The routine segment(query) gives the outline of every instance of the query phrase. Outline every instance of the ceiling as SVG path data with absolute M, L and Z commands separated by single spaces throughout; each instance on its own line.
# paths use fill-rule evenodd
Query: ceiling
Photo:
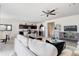
M 31 22 L 40 22 L 45 20 L 49 20 L 57 18 L 64 17 L 68 16 L 75 15 L 79 14 L 79 4 L 77 3 L 0 3 L 0 16 L 4 18 L 17 18 L 19 20 L 25 20 Z M 47 16 L 42 14 L 45 14 L 41 12 L 43 11 L 50 10 L 54 9 L 57 8 L 56 13 L 55 11 L 56 15 L 55 16 L 53 15 L 48 16 L 50 17 L 45 17 Z

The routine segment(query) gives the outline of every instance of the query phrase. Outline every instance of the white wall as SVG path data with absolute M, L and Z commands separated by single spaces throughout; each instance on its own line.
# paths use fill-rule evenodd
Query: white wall
M 19 24 L 25 24 L 25 23 L 29 24 L 33 24 L 33 23 L 22 20 L 20 20 L 17 18 L 11 18 L 10 16 L 8 17 L 4 15 L 3 17 L 0 17 L 0 24 L 12 24 L 12 31 L 8 31 L 9 34 L 10 32 L 10 37 L 14 38 L 14 36 L 15 38 L 18 33 L 19 31 Z M 35 24 L 35 23 L 34 22 L 34 24 Z
M 18 32 L 18 21 L 14 19 L 10 18 L 12 19 L 7 18 L 9 19 L 5 18 L 7 19 L 1 19 L 0 25 L 1 24 L 12 24 L 12 31 L 7 31 L 7 34 L 9 32 L 10 33 L 10 37 L 15 37 Z M 14 22 L 14 20 L 15 20 L 15 21 Z
M 63 26 L 68 25 L 78 25 L 78 33 L 79 31 L 79 15 L 73 15 L 75 16 L 71 16 L 60 18 L 55 19 L 43 22 L 42 22 L 43 25 L 44 23 L 46 36 L 47 38 L 47 30 L 48 32 L 47 27 L 47 23 L 50 22 L 55 22 L 55 24 L 60 24 L 61 26 L 61 31 L 63 31 Z M 25 24 L 23 23 L 31 24 L 31 23 L 21 20 L 20 20 L 16 18 L 12 18 L 2 17 L 4 18 L 0 18 L 0 24 L 12 24 L 12 29 L 11 36 L 14 37 L 15 37 L 19 30 L 19 24 L 22 24 L 20 23 Z M 36 24 L 39 26 L 41 23 L 40 23 Z
M 77 31 L 78 30 L 77 32 L 79 32 L 79 15 L 74 15 L 72 16 L 64 17 L 51 20 L 43 22 L 42 21 L 42 25 L 43 23 L 46 29 L 45 31 L 46 35 L 47 38 L 47 32 L 48 34 L 47 29 L 47 23 L 51 22 L 55 22 L 55 24 L 60 24 L 61 26 L 61 31 L 64 31 L 64 28 L 63 27 L 67 25 L 77 25 L 78 27 Z

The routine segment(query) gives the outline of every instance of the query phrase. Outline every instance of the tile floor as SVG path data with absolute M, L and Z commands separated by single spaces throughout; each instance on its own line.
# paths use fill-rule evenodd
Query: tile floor
M 11 55 L 14 51 L 14 39 L 10 39 L 12 40 L 8 40 L 8 42 L 6 44 L 2 43 L 0 43 L 0 56 L 11 56 Z

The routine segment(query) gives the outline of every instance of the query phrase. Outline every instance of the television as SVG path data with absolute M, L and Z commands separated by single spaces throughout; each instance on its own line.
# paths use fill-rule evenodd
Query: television
M 77 25 L 71 25 L 69 26 L 64 26 L 64 31 L 77 31 Z

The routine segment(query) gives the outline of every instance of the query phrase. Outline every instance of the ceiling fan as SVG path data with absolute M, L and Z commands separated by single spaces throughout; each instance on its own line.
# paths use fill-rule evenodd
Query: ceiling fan
M 42 12 L 46 14 L 47 18 L 49 15 L 56 15 L 55 12 L 57 8 L 55 9 L 54 9 L 50 11 L 51 10 L 43 11 Z

